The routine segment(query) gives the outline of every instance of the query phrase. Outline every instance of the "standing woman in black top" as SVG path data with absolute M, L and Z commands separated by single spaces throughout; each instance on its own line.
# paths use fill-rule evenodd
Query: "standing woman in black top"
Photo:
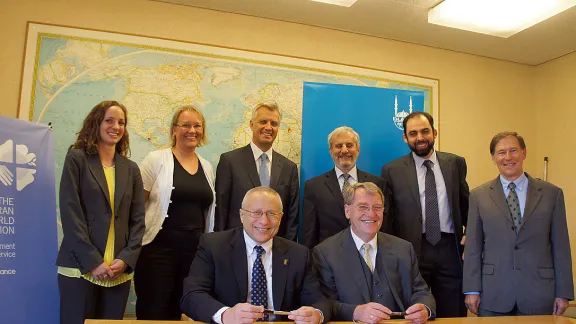
M 125 157 L 129 154 L 129 141 L 127 129 L 127 112 L 124 106 L 114 101 L 104 101 L 94 107 L 85 119 L 76 141 L 70 148 L 65 159 L 60 186 L 59 205 L 64 237 L 57 258 L 60 299 L 60 324 L 81 324 L 86 319 L 122 319 L 129 293 L 133 270 L 140 252 L 142 239 L 144 232 L 144 201 L 142 179 L 137 165 Z
M 201 112 L 193 106 L 184 106 L 177 109 L 173 116 L 170 131 L 171 147 L 149 153 L 141 164 L 141 168 L 146 202 L 146 232 L 144 236 L 142 252 L 135 271 L 136 315 L 139 320 L 180 320 L 182 313 L 179 306 L 182 295 L 183 281 L 188 274 L 201 234 L 213 231 L 215 201 L 213 168 L 210 163 L 196 152 L 196 148 L 207 143 L 205 119 Z

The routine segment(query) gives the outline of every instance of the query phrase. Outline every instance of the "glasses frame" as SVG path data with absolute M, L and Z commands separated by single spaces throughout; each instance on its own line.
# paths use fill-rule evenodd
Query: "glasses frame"
M 274 212 L 254 211 L 247 210 L 242 208 L 239 209 L 249 214 L 252 219 L 259 219 L 263 217 L 265 215 L 269 220 L 273 220 L 277 222 L 279 221 L 283 214 L 283 212 L 277 212 L 279 213 Z

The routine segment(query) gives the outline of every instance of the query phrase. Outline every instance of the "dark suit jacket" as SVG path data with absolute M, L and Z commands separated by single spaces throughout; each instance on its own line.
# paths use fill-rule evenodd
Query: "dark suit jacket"
M 364 262 L 357 249 L 352 237 L 350 227 L 326 240 L 313 249 L 313 259 L 314 269 L 320 279 L 324 293 L 329 299 L 336 300 L 333 320 L 342 321 L 352 321 L 354 309 L 359 305 L 365 304 L 371 301 L 369 291 L 361 262 Z M 415 253 L 412 245 L 408 242 L 390 235 L 379 232 L 377 240 L 378 248 L 375 269 L 381 278 L 387 281 L 396 303 L 403 312 L 413 304 L 420 303 L 429 307 L 434 317 L 435 312 L 435 300 L 420 273 Z
M 306 181 L 304 190 L 303 211 L 301 227 L 302 229 L 302 244 L 310 248 L 312 248 L 329 237 L 349 227 L 349 222 L 344 213 L 344 202 L 341 190 L 336 175 L 335 168 L 330 171 Z M 362 171 L 358 169 L 357 172 L 358 178 L 358 182 L 372 182 L 378 186 L 384 193 L 385 185 L 384 179 Z
M 65 267 L 78 268 L 83 274 L 92 270 L 102 263 L 112 217 L 108 187 L 99 155 L 89 155 L 79 149 L 70 149 L 66 156 L 60 185 L 59 204 L 63 232 L 64 236 L 57 259 L 57 265 Z M 144 198 L 142 181 L 139 169 L 136 163 L 116 153 L 115 158 L 115 193 L 114 197 L 115 257 L 124 261 L 128 266 L 126 272 L 130 272 L 134 269 L 140 250 L 145 227 L 144 216 Z
M 382 176 L 386 181 L 387 188 L 386 192 L 384 232 L 400 237 L 412 243 L 417 254 L 420 255 L 422 241 L 422 213 L 417 176 L 414 158 L 411 153 L 382 166 Z M 446 186 L 447 194 L 457 242 L 456 246 L 459 247 L 463 234 L 463 226 L 467 224 L 469 189 L 466 179 L 467 166 L 464 158 L 456 155 L 437 151 L 437 156 Z M 457 253 L 463 254 L 461 247 Z
M 248 284 L 248 269 L 246 247 L 242 227 L 226 231 L 204 234 L 201 238 L 195 258 L 191 266 L 189 277 L 185 278 L 181 308 L 185 314 L 198 321 L 210 322 L 213 315 L 221 308 L 226 306 L 231 307 L 239 303 L 247 303 Z M 330 318 L 331 306 L 322 293 L 317 279 L 312 276 L 310 253 L 308 249 L 296 243 L 280 237 L 274 237 L 272 251 L 272 291 L 275 310 L 291 311 L 303 306 L 312 306 L 322 311 L 327 322 Z
M 241 226 L 239 211 L 245 193 L 252 188 L 260 186 L 260 181 L 251 147 L 247 146 L 222 154 L 217 167 L 215 188 L 216 196 L 215 231 L 221 231 Z M 275 151 L 273 151 L 270 182 L 270 187 L 279 193 L 282 201 L 284 214 L 282 218 L 279 230 L 277 235 L 295 241 L 298 233 L 299 191 L 298 170 L 296 164 Z
M 570 246 L 566 219 L 564 197 L 561 189 L 547 182 L 528 177 L 528 189 L 522 222 L 518 235 L 516 235 L 502 186 L 499 177 L 473 190 L 470 197 L 470 205 L 465 252 L 463 292 L 481 292 L 480 308 L 496 312 L 510 312 L 516 303 L 522 313 L 537 315 L 552 314 L 554 299 L 558 297 L 574 300 L 574 294 Z

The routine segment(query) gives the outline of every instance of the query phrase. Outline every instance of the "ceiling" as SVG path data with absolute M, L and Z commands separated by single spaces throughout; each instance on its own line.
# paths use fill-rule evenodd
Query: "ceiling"
M 443 0 L 358 0 L 352 7 L 348 8 L 305 0 L 153 0 L 157 1 L 273 19 L 298 23 L 407 42 L 482 56 L 530 65 L 537 65 L 567 54 L 576 51 L 576 6 L 506 39 L 427 23 L 427 11 L 438 4 Z

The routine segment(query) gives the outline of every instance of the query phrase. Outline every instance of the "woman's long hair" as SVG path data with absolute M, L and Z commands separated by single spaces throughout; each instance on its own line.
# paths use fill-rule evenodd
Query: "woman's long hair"
M 90 155 L 94 155 L 98 154 L 98 142 L 100 138 L 100 127 L 104 119 L 106 112 L 110 107 L 115 106 L 121 108 L 125 116 L 125 126 L 124 134 L 115 147 L 117 153 L 125 157 L 129 156 L 130 152 L 129 143 L 129 136 L 127 128 L 128 122 L 128 116 L 126 108 L 121 104 L 116 101 L 103 101 L 96 105 L 84 119 L 82 129 L 77 133 L 78 137 L 74 144 L 70 145 L 70 149 L 81 149 Z

